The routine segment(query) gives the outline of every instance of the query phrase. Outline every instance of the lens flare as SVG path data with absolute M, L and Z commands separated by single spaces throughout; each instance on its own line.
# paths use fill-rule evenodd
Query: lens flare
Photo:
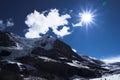
M 80 15 L 82 25 L 86 25 L 87 26 L 91 24 L 92 23 L 94 23 L 94 17 L 95 15 L 90 11 L 84 11 L 78 15 Z
M 82 22 L 89 23 L 92 21 L 92 15 L 89 13 L 84 13 L 81 15 L 82 21 Z

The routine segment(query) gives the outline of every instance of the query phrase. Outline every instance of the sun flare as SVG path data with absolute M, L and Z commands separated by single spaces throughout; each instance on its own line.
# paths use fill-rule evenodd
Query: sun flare
M 83 26 L 83 24 L 87 26 L 92 23 L 94 23 L 94 14 L 92 12 L 88 11 L 84 11 L 83 13 L 80 13 L 80 16 L 82 24 Z

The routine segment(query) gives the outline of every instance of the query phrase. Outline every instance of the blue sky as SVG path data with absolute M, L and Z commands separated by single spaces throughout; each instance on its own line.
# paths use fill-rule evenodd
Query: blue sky
M 90 56 L 98 58 L 102 58 L 115 56 L 119 56 L 120 54 L 120 10 L 119 6 L 120 0 L 18 0 L 0 0 L 0 20 L 3 21 L 4 25 L 10 18 L 14 22 L 14 26 L 5 28 L 4 30 L 6 31 L 10 31 L 21 36 L 25 36 L 25 35 L 29 28 L 28 25 L 25 24 L 25 22 L 28 18 L 26 17 L 35 11 L 35 10 L 40 13 L 42 14 L 43 11 L 47 11 L 45 15 L 47 15 L 50 11 L 52 9 L 57 9 L 59 14 L 62 15 L 68 14 L 72 18 L 68 19 L 67 18 L 68 24 L 64 26 L 69 26 L 70 32 L 70 34 L 62 37 L 59 37 L 61 40 L 68 44 L 73 48 L 76 49 L 79 54 L 89 55 Z M 84 25 L 76 27 L 73 26 L 72 23 L 75 24 L 79 22 L 80 22 L 80 18 L 79 13 L 83 12 L 81 11 L 83 10 L 87 10 L 92 10 L 90 11 L 95 13 L 93 14 L 97 16 L 94 17 L 95 20 L 95 24 L 90 24 L 87 29 L 85 25 Z M 62 34 L 58 32 L 55 34 L 50 31 L 52 30 L 50 30 L 46 33 L 55 36 L 53 37 L 57 37 L 56 34 L 58 34 Z M 59 23 L 59 25 L 61 24 L 65 24 L 63 23 Z M 67 19 L 65 18 L 64 18 L 65 20 Z M 60 26 L 63 27 L 63 26 L 64 25 Z M 68 29 L 66 28 L 65 28 L 66 30 Z

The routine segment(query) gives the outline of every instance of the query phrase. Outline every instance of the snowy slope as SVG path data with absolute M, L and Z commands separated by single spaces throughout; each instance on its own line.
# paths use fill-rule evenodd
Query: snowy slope
M 110 75 L 104 76 L 100 78 L 88 79 L 82 78 L 79 76 L 73 76 L 72 79 L 69 80 L 120 80 L 120 74 L 113 74 L 115 75 Z
M 100 78 L 90 79 L 91 80 L 120 80 L 120 74 L 114 74 L 116 75 L 111 75 L 104 77 Z
M 0 46 L 0 53 L 3 49 L 4 50 L 8 51 L 12 53 L 10 56 L 5 57 L 6 60 L 13 60 L 18 57 L 22 57 L 25 56 L 30 55 L 31 52 L 34 47 L 40 47 L 46 49 L 44 50 L 48 50 L 52 49 L 53 46 L 52 46 L 54 42 L 56 39 L 51 36 L 46 35 L 40 38 L 30 39 L 25 38 L 21 37 L 18 36 L 12 33 L 7 33 L 1 32 L 6 36 L 12 41 L 16 44 L 15 45 L 7 47 L 5 46 Z

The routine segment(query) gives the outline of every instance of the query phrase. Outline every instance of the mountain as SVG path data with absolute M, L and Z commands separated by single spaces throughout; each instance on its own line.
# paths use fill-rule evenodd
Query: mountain
M 48 35 L 44 35 L 43 37 L 39 38 L 29 39 L 21 37 L 9 32 L 4 32 L 0 31 L 0 80 L 88 80 L 91 78 L 97 78 L 101 77 L 106 74 L 110 74 L 113 73 L 112 68 L 111 70 L 112 65 L 105 65 L 105 63 L 101 61 L 88 56 L 82 55 L 80 55 L 73 51 L 71 47 L 65 43 L 61 41 L 60 40 Z

